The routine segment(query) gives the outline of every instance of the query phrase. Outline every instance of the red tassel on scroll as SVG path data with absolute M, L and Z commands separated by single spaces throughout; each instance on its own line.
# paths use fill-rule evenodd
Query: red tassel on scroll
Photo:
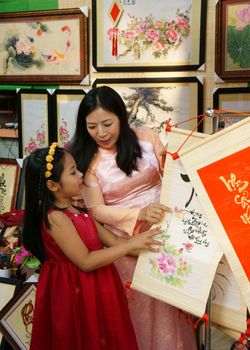
M 134 292 L 132 288 L 131 290 L 131 286 L 132 282 L 128 280 L 125 282 L 124 290 L 126 295 L 128 290 L 130 291 L 132 300 L 136 299 L 135 298 Z
M 117 28 L 113 28 L 112 41 L 112 56 L 116 56 L 117 58 L 118 54 L 118 30 Z
M 239 340 L 238 340 L 236 344 L 238 345 L 242 345 L 236 349 L 243 350 L 249 348 L 250 350 L 249 338 L 250 340 L 250 318 L 248 318 L 247 321 L 247 328 L 245 332 L 241 334 L 241 336 Z
M 204 313 L 204 315 L 202 317 L 198 319 L 194 325 L 194 329 L 196 329 L 201 321 L 205 322 L 205 327 L 208 328 L 208 323 L 209 315 L 206 313 Z

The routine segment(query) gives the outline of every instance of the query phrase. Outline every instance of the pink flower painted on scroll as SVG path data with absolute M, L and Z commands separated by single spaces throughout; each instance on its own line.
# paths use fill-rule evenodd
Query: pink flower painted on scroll
M 158 261 L 160 270 L 162 271 L 165 276 L 172 274 L 173 276 L 176 272 L 177 266 L 175 261 L 172 256 L 168 253 L 165 253 L 165 252 L 156 260 Z

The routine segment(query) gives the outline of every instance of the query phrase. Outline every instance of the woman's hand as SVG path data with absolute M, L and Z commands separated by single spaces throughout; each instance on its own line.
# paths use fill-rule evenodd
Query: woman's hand
M 159 247 L 164 245 L 164 243 L 160 241 L 155 239 L 155 235 L 156 236 L 163 233 L 164 232 L 161 228 L 160 226 L 154 228 L 134 236 L 132 238 L 128 239 L 128 243 L 131 247 L 131 252 L 141 250 L 147 250 L 155 252 L 157 252 L 160 250 Z
M 158 224 L 163 219 L 165 212 L 169 211 L 169 208 L 162 204 L 155 204 L 153 203 L 141 209 L 138 216 L 138 220 L 141 221 L 151 224 Z

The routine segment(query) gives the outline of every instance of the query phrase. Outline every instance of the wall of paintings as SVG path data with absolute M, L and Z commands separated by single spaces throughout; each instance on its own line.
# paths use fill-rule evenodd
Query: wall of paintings
M 4 44 L 12 24 L 12 19 L 8 12 L 20 11 L 16 31 L 21 33 L 28 30 L 27 21 L 34 19 L 43 21 L 48 27 L 55 28 L 50 42 L 58 42 L 57 46 L 44 44 L 41 38 L 46 34 L 40 35 L 38 40 L 32 44 L 40 49 L 40 55 L 34 58 L 29 67 L 25 67 L 20 57 L 18 62 L 5 65 L 7 46 L 0 54 L 0 72 L 1 82 L 0 89 L 3 95 L 7 93 L 17 94 L 20 89 L 45 89 L 52 98 L 55 91 L 74 89 L 85 92 L 98 84 L 108 84 L 109 80 L 118 79 L 119 88 L 136 89 L 141 96 L 151 95 L 156 100 L 165 99 L 165 106 L 160 110 L 156 110 L 155 106 L 145 101 L 148 106 L 147 112 L 139 107 L 136 118 L 149 126 L 151 115 L 160 115 L 159 131 L 163 134 L 166 120 L 170 118 L 177 122 L 205 113 L 208 108 L 226 109 L 218 96 L 223 88 L 223 94 L 228 94 L 227 89 L 232 89 L 236 102 L 230 104 L 230 110 L 242 109 L 247 113 L 248 87 L 248 74 L 247 67 L 243 67 L 241 62 L 232 68 L 230 53 L 222 55 L 226 51 L 223 34 L 226 26 L 230 29 L 235 30 L 230 21 L 236 22 L 236 12 L 242 10 L 246 4 L 237 5 L 226 0 L 179 0 L 174 4 L 159 0 L 156 7 L 151 1 L 142 13 L 143 0 L 102 1 L 91 0 L 49 1 L 42 5 L 37 0 L 25 0 L 17 6 L 16 1 L 11 1 L 1 9 L 0 18 L 1 35 L 0 40 Z M 22 157 L 23 153 L 23 136 L 22 123 L 28 118 L 21 113 L 24 107 L 19 103 L 7 121 L 0 116 L 0 132 L 1 158 L 11 158 Z M 199 81 L 199 94 L 184 93 L 187 78 Z M 209 134 L 213 133 L 215 118 L 206 118 L 198 130 Z M 49 114 L 60 120 L 67 127 L 71 121 L 55 114 L 51 104 L 41 117 L 46 120 Z M 45 127 L 32 124 L 33 128 L 27 136 L 37 141 L 38 129 Z M 176 89 L 176 79 L 183 83 L 183 89 Z M 64 24 L 63 34 L 58 34 L 62 19 Z M 32 37 L 38 28 L 31 28 L 29 33 Z M 125 102 L 132 103 L 128 91 Z M 168 81 L 168 93 L 166 96 L 166 81 Z M 66 131 L 71 135 L 72 125 Z M 147 84 L 147 91 L 143 90 L 143 84 Z M 229 11 L 228 21 L 224 12 Z M 245 88 L 245 94 L 241 94 L 241 88 Z M 38 103 L 38 94 L 33 103 Z M 31 105 L 30 118 L 33 118 Z M 74 66 L 67 64 L 74 61 Z M 50 134 L 56 135 L 56 130 Z M 76 31 L 79 26 L 80 34 Z M 186 128 L 185 122 L 181 127 Z M 162 17 L 162 13 L 169 14 Z M 243 26 L 241 30 L 248 30 Z

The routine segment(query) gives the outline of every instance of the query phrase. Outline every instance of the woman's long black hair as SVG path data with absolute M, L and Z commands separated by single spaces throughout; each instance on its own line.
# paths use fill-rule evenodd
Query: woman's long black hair
M 53 202 L 53 198 L 52 194 L 48 189 L 46 185 L 47 180 L 45 176 L 46 161 L 46 157 L 48 154 L 50 148 L 44 148 L 32 152 L 27 158 L 27 163 L 25 173 L 25 209 L 23 227 L 23 243 L 26 249 L 28 250 L 42 262 L 44 262 L 45 257 L 45 253 L 42 238 L 41 230 L 43 219 L 47 228 L 50 227 L 47 213 L 49 209 L 56 208 Z M 65 150 L 61 148 L 56 147 L 53 161 L 52 175 L 48 178 L 54 181 L 59 182 L 62 173 L 64 168 Z
M 86 117 L 96 109 L 101 108 L 114 114 L 119 118 L 120 124 L 120 133 L 116 144 L 117 148 L 117 154 L 116 159 L 117 165 L 126 175 L 130 176 L 133 170 L 137 170 L 137 158 L 142 158 L 142 151 L 136 135 L 129 125 L 127 112 L 125 104 L 119 94 L 113 89 L 107 86 L 102 86 L 93 89 L 87 93 L 80 104 L 78 112 L 75 132 L 69 147 L 69 149 L 76 161 L 79 170 L 85 174 L 92 160 L 94 155 L 98 151 L 98 146 L 89 134 L 87 130 L 86 121 Z

